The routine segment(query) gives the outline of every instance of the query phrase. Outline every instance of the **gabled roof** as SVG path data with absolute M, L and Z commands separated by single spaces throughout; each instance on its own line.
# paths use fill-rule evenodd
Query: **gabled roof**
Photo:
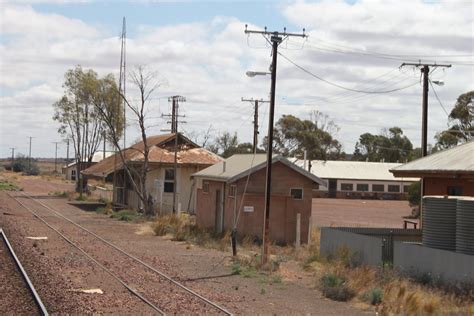
M 325 179 L 363 180 L 380 181 L 400 181 L 400 179 L 395 178 L 393 174 L 389 170 L 403 164 L 397 163 L 374 162 L 356 161 L 335 161 L 311 160 L 311 173 Z M 301 167 L 303 167 L 303 161 L 292 158 L 295 163 Z M 418 178 L 405 178 L 406 181 L 418 181 Z
M 205 149 L 200 147 L 183 135 L 179 134 L 180 147 L 177 156 L 177 163 L 180 165 L 199 165 L 208 166 L 223 160 L 219 156 Z M 175 134 L 165 134 L 163 135 L 152 136 L 147 138 L 147 144 L 149 148 L 149 154 L 148 156 L 150 164 L 164 163 L 169 164 L 174 163 L 174 146 Z M 90 175 L 100 177 L 104 177 L 110 174 L 115 170 L 119 170 L 123 168 L 123 164 L 119 153 L 117 153 L 86 169 L 82 173 L 86 175 Z M 143 150 L 145 144 L 142 141 L 122 151 L 125 161 L 140 164 L 144 159 Z
M 257 171 L 266 167 L 266 154 L 236 154 L 218 163 L 196 173 L 191 176 L 198 177 L 231 183 L 239 179 Z M 272 163 L 280 162 L 299 173 L 317 183 L 321 185 L 328 185 L 323 180 L 311 173 L 306 171 L 282 156 L 278 155 L 274 155 L 272 161 Z
M 471 141 L 464 144 L 432 154 L 428 156 L 415 160 L 401 166 L 396 167 L 390 170 L 395 176 L 399 177 L 405 174 L 418 174 L 422 175 L 437 174 L 467 174 L 474 175 L 474 141 Z
M 102 161 L 105 153 L 105 158 L 106 158 L 113 155 L 115 153 L 112 151 L 96 151 L 93 156 L 91 162 L 96 163 Z M 76 165 L 76 161 L 73 161 L 67 165 L 63 166 L 63 168 L 65 167 L 67 168 Z

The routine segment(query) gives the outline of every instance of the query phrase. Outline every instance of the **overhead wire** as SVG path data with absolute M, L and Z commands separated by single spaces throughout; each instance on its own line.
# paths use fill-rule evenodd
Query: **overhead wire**
M 371 91 L 355 89 L 343 86 L 339 84 L 330 81 L 319 76 L 305 68 L 296 63 L 292 60 L 280 52 L 277 53 L 290 63 L 304 72 L 313 77 L 332 86 L 345 90 L 355 92 L 367 94 L 385 94 L 403 90 L 413 86 L 417 84 L 417 82 L 401 87 L 388 90 L 380 91 Z
M 306 44 L 307 46 L 320 51 L 327 52 L 355 55 L 389 60 L 404 61 L 419 62 L 423 58 L 427 58 L 428 55 L 411 55 L 413 56 L 405 55 L 396 55 L 380 53 L 374 53 L 369 51 L 365 51 L 343 50 L 339 48 L 335 48 L 328 45 L 322 44 L 327 47 L 316 46 L 322 43 L 315 44 L 310 42 Z M 464 60 L 460 61 L 443 60 L 437 62 L 442 63 L 448 63 L 456 65 L 467 66 L 474 66 L 473 62 Z M 462 57 L 474 57 L 473 55 L 457 55 L 455 56 Z M 443 58 L 447 56 L 439 55 L 430 55 L 435 57 Z M 455 55 L 451 55 L 451 59 Z M 414 59 L 418 56 L 419 58 Z M 433 62 L 437 61 L 431 60 Z
M 449 113 L 448 112 L 441 101 L 437 93 L 431 80 L 429 80 L 430 85 L 439 104 L 448 117 L 449 117 Z

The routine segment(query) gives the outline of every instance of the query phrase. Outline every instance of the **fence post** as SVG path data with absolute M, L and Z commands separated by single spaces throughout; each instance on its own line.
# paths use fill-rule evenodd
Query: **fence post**
M 307 240 L 308 247 L 311 243 L 311 239 L 312 227 L 312 216 L 309 217 L 308 230 L 308 242 Z
M 301 214 L 299 213 L 297 213 L 296 222 L 296 242 L 295 244 L 296 248 L 299 248 L 301 243 L 300 239 L 301 231 Z

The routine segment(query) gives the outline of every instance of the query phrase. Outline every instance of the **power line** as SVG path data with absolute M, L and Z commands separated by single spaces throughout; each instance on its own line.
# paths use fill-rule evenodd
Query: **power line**
M 334 43 L 312 36 L 312 38 L 316 39 L 320 44 L 322 42 L 329 43 L 325 45 L 328 46 L 337 46 L 348 49 L 374 55 L 390 56 L 395 57 L 410 57 L 441 58 L 445 58 L 470 57 L 474 57 L 474 55 L 470 54 L 462 55 L 459 54 L 455 55 L 428 55 L 406 54 L 391 54 L 373 51 L 369 51 L 356 48 L 345 45 Z
M 431 80 L 429 80 L 430 86 L 431 86 L 435 96 L 438 101 L 439 104 L 448 117 L 449 117 L 449 114 L 442 103 L 434 87 L 434 85 L 433 85 Z
M 336 83 L 334 83 L 323 78 L 317 75 L 303 67 L 297 64 L 293 61 L 284 55 L 280 52 L 277 53 L 280 55 L 289 62 L 304 72 L 319 80 L 328 84 L 344 90 L 361 93 L 368 94 L 383 94 L 390 93 L 406 89 L 415 85 L 419 83 L 417 82 L 416 82 L 406 86 L 394 89 L 382 91 L 372 91 L 360 90 L 346 87 Z
M 326 45 L 326 47 L 320 47 L 315 45 L 311 43 L 308 43 L 307 46 L 320 51 L 354 55 L 390 60 L 401 61 L 405 61 L 407 60 L 413 62 L 420 62 L 419 58 L 417 59 L 404 58 L 403 56 L 394 55 L 378 53 L 374 53 L 366 51 L 353 51 L 341 50 L 340 48 L 336 48 Z M 449 63 L 457 65 L 468 66 L 474 66 L 474 64 L 467 61 L 440 61 L 444 63 Z M 413 57 L 427 57 L 422 55 L 419 56 L 413 55 Z M 472 57 L 472 55 L 466 55 L 462 57 Z M 452 58 L 455 55 L 451 55 Z M 456 55 L 459 57 L 462 55 Z M 322 44 L 318 43 L 320 45 Z M 442 55 L 439 56 L 442 57 Z

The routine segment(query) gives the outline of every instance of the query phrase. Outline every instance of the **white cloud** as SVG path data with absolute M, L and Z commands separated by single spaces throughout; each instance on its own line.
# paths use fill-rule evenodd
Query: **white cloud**
M 299 2 L 283 6 L 281 10 L 292 24 L 306 28 L 310 36 L 302 50 L 302 41 L 294 38 L 280 46 L 280 51 L 299 64 L 328 80 L 348 87 L 369 90 L 379 90 L 402 86 L 419 80 L 419 72 L 408 69 L 398 70 L 401 61 L 364 55 L 341 53 L 336 51 L 383 52 L 391 54 L 456 55 L 472 54 L 472 4 L 458 3 L 386 2 L 362 1 L 350 6 L 343 2 L 324 1 L 316 3 Z M 186 96 L 188 101 L 180 107 L 188 123 L 182 125 L 184 130 L 202 132 L 212 124 L 215 133 L 226 130 L 237 131 L 242 141 L 251 141 L 253 105 L 239 101 L 241 97 L 267 98 L 270 86 L 270 77 L 247 78 L 244 72 L 248 70 L 266 71 L 270 63 L 270 49 L 261 36 L 248 36 L 243 33 L 245 23 L 234 17 L 219 16 L 210 20 L 197 23 L 184 23 L 160 27 L 145 25 L 137 27 L 136 36 L 127 39 L 127 63 L 129 71 L 136 65 L 143 64 L 158 71 L 159 79 L 167 83 L 160 87 L 149 107 L 152 125 L 151 132 L 157 133 L 166 126 L 160 115 L 168 110 L 167 96 L 177 94 Z M 25 136 L 36 135 L 36 154 L 49 157 L 53 154 L 51 142 L 58 139 L 57 124 L 52 121 L 52 104 L 62 93 L 63 74 L 79 63 L 85 68 L 92 68 L 102 75 L 113 73 L 117 76 L 120 56 L 120 41 L 115 37 L 108 37 L 96 28 L 81 21 L 54 14 L 39 13 L 29 6 L 8 5 L 2 8 L 1 36 L 7 39 L 1 42 L 0 59 L 2 96 L 0 100 L 1 123 L 0 132 L 0 156 L 6 156 L 14 141 L 26 146 Z M 339 136 L 347 152 L 352 153 L 357 136 L 365 132 L 378 133 L 382 127 L 400 126 L 417 146 L 420 140 L 421 104 L 421 86 L 417 85 L 396 93 L 370 96 L 341 90 L 320 82 L 290 64 L 279 55 L 276 116 L 287 113 L 308 117 L 311 110 L 319 110 L 331 116 L 342 127 Z M 436 90 L 449 112 L 458 95 L 474 88 L 473 67 L 453 65 L 451 69 L 435 71 L 433 79 L 443 78 L 447 85 Z M 446 126 L 446 115 L 430 93 L 430 136 Z M 262 105 L 260 113 L 261 136 L 266 135 L 268 114 L 267 105 Z M 135 127 L 130 127 L 127 140 L 135 140 L 138 135 Z M 136 97 L 130 82 L 127 87 L 130 98 Z M 472 62 L 472 58 L 456 58 Z

